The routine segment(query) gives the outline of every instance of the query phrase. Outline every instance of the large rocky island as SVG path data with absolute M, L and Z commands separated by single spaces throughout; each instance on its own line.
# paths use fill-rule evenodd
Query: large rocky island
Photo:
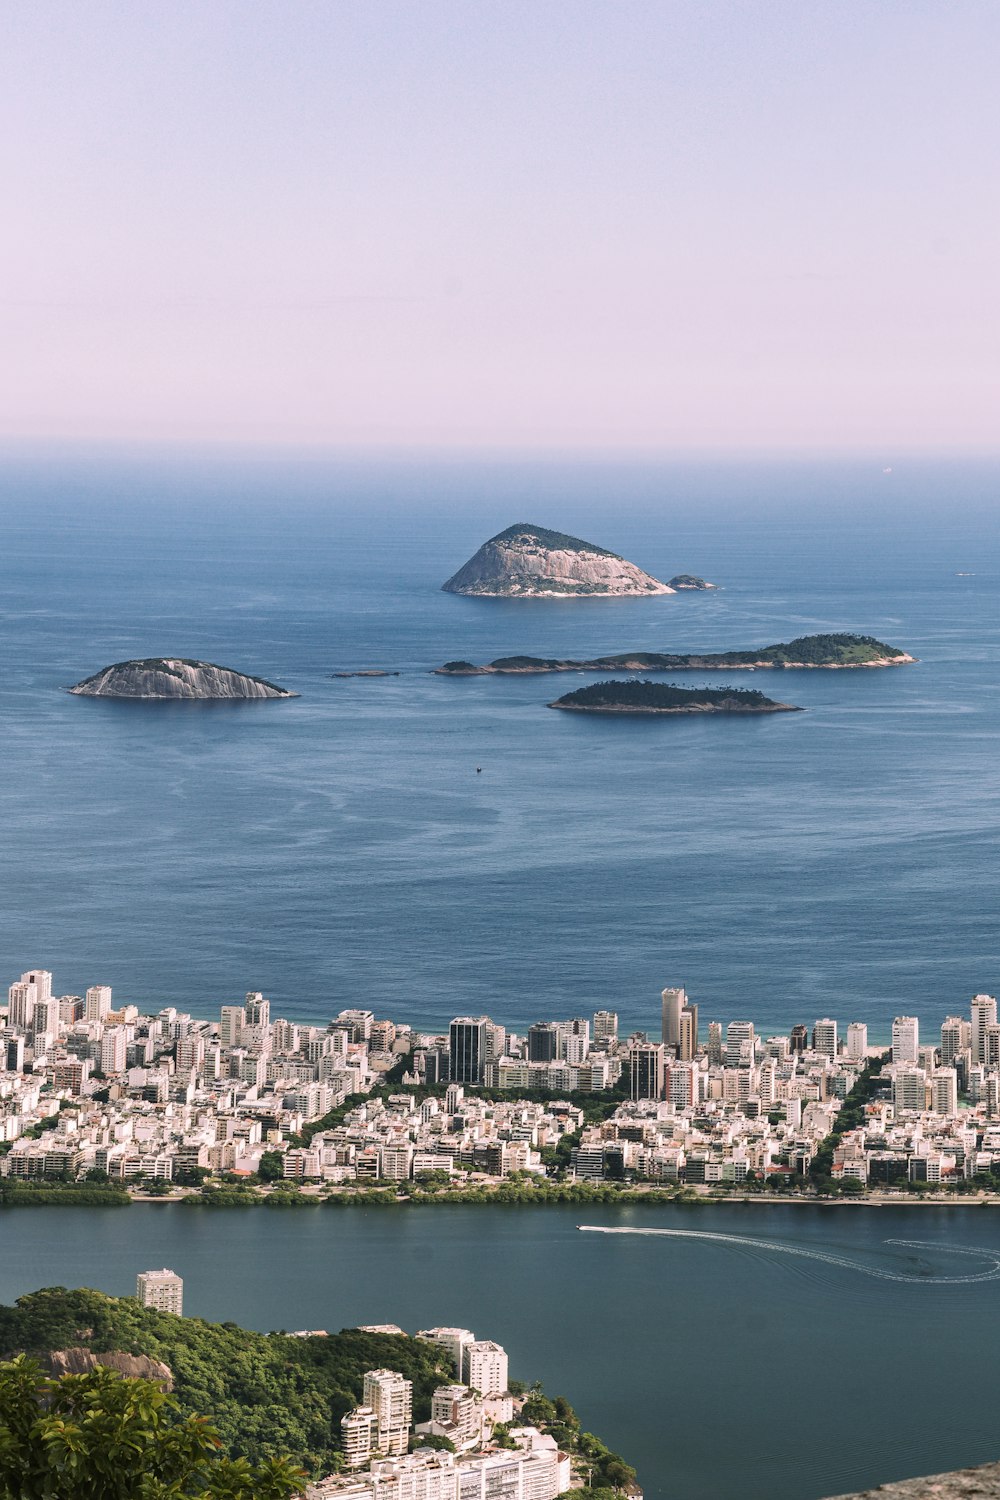
M 711 689 L 685 689 L 673 685 L 636 680 L 598 682 L 570 693 L 547 705 L 552 708 L 588 713 L 608 714 L 749 713 L 801 711 L 797 706 L 775 701 L 756 690 L 731 688 Z
M 737 651 L 679 654 L 636 651 L 584 659 L 571 659 L 518 656 L 499 658 L 482 667 L 464 661 L 452 661 L 437 669 L 437 674 L 457 676 L 585 671 L 643 671 L 788 669 L 886 667 L 912 663 L 917 659 L 870 636 L 843 633 L 800 637 L 789 642 Z
M 163 700 L 240 700 L 290 698 L 298 695 L 261 678 L 210 663 L 191 659 L 152 658 L 131 660 L 110 665 L 70 688 L 71 693 L 82 696 L 128 699 Z
M 444 591 L 472 597 L 509 598 L 633 597 L 674 593 L 673 589 L 612 552 L 572 536 L 527 523 L 517 523 L 491 538 L 442 586 Z

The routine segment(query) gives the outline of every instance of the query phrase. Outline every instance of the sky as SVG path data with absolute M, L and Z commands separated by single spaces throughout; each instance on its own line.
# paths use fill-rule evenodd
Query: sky
M 997 105 L 1000 5 L 988 0 L 315 0 L 3 0 L 0 24 L 0 437 L 9 439 L 583 450 L 996 450 L 1000 383 L 1000 110 Z

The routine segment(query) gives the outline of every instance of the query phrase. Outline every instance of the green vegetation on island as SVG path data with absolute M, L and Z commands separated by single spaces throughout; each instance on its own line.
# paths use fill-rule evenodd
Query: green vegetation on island
M 791 641 L 744 650 L 679 654 L 639 651 L 605 655 L 584 659 L 549 658 L 521 655 L 499 658 L 482 667 L 463 660 L 450 661 L 436 670 L 436 674 L 457 676 L 542 673 L 580 671 L 668 671 L 695 670 L 881 667 L 911 663 L 916 660 L 906 652 L 866 635 L 835 633 L 799 637 Z
M 799 711 L 796 706 L 775 701 L 756 690 L 730 688 L 712 689 L 708 688 L 686 689 L 673 685 L 633 679 L 626 681 L 603 681 L 591 684 L 565 695 L 547 706 L 558 709 L 607 714 L 728 713 L 763 713 Z

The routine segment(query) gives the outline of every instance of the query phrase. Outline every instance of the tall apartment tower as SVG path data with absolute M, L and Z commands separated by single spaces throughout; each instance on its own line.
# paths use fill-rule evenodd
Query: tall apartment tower
M 596 1047 L 608 1048 L 618 1041 L 618 1014 L 612 1011 L 600 1010 L 595 1013 L 593 1019 L 593 1030 L 594 1042 Z
M 482 1084 L 486 1057 L 486 1029 L 490 1019 L 485 1016 L 475 1017 L 460 1017 L 453 1019 L 450 1025 L 449 1044 L 450 1079 L 454 1082 L 473 1084 Z
M 849 1024 L 847 1032 L 847 1057 L 853 1061 L 864 1061 L 867 1055 L 868 1041 L 868 1029 L 866 1023 L 854 1022 Z
M 490 1340 L 477 1340 L 466 1345 L 463 1350 L 462 1377 L 466 1385 L 487 1397 L 503 1395 L 507 1391 L 508 1379 L 508 1355 L 502 1346 Z
M 36 1001 L 30 1021 L 31 1028 L 35 1035 L 47 1034 L 54 1039 L 59 1033 L 59 1000 L 54 998 Z
M 687 1001 L 685 989 L 681 988 L 666 988 L 661 992 L 662 1016 L 662 1041 L 664 1045 L 673 1049 L 675 1054 L 681 1039 L 681 1013 Z
M 696 1005 L 688 1004 L 682 1008 L 680 1017 L 679 1040 L 677 1048 L 677 1057 L 682 1061 L 692 1061 L 696 1055 L 698 1044 L 698 1010 Z
M 86 991 L 84 1019 L 88 1022 L 103 1022 L 112 1009 L 112 987 L 104 985 L 90 986 Z
M 808 1032 L 806 1026 L 802 1024 L 797 1024 L 792 1027 L 790 1035 L 790 1048 L 793 1053 L 803 1053 L 807 1050 L 808 1044 Z
M 815 1022 L 813 1036 L 813 1047 L 815 1051 L 832 1059 L 836 1059 L 837 1053 L 837 1022 L 828 1018 L 823 1018 Z
M 971 1046 L 971 1026 L 969 1022 L 960 1017 L 948 1016 L 941 1025 L 941 1056 L 942 1066 L 951 1066 L 962 1053 L 969 1050 Z
M 943 1067 L 936 1070 L 932 1075 L 932 1109 L 935 1114 L 951 1117 L 958 1115 L 957 1075 L 955 1068 Z
M 365 1467 L 372 1456 L 376 1442 L 376 1414 L 371 1408 L 362 1406 L 349 1411 L 341 1419 L 341 1438 L 346 1467 L 351 1470 Z
M 246 1012 L 243 1006 L 230 1005 L 221 1007 L 220 1018 L 220 1043 L 225 1048 L 234 1048 L 239 1046 L 241 1041 L 243 1028 L 246 1021 Z
M 747 1054 L 752 1063 L 756 1037 L 754 1023 L 749 1021 L 733 1021 L 727 1024 L 724 1060 L 727 1066 L 736 1067 Z
M 665 1048 L 663 1044 L 639 1043 L 630 1047 L 628 1055 L 629 1062 L 630 1096 L 632 1100 L 663 1098 L 665 1078 Z
M 894 1018 L 892 1029 L 892 1049 L 891 1060 L 893 1064 L 917 1064 L 919 1060 L 919 1019 L 911 1016 L 903 1016 Z
M 375 1443 L 378 1452 L 387 1457 L 403 1455 L 407 1452 L 412 1414 L 412 1382 L 395 1371 L 383 1369 L 368 1372 L 364 1375 L 363 1404 L 375 1413 Z
M 978 994 L 973 997 L 971 1005 L 971 1046 L 973 1062 L 983 1062 L 985 1058 L 985 1034 L 987 1026 L 997 1023 L 997 998 L 984 994 Z
M 248 992 L 245 998 L 244 1008 L 246 1024 L 257 1027 L 266 1028 L 270 1023 L 270 1001 L 264 998 L 260 992 Z
M 143 1306 L 181 1316 L 183 1301 L 183 1279 L 168 1268 L 152 1270 L 137 1275 L 136 1296 Z
M 708 1031 L 707 1049 L 708 1061 L 711 1066 L 721 1066 L 723 1054 L 722 1029 L 721 1022 L 709 1022 Z

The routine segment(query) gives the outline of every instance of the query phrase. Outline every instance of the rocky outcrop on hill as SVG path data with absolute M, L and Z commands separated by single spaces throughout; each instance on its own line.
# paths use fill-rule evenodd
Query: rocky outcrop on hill
M 674 593 L 673 589 L 611 552 L 571 536 L 526 523 L 515 524 L 488 540 L 462 568 L 442 586 L 444 591 L 475 597 L 511 598 L 634 597 Z
M 227 700 L 289 698 L 297 695 L 261 678 L 240 673 L 231 669 L 202 661 L 188 659 L 154 658 L 125 661 L 107 667 L 69 689 L 71 693 L 82 696 L 158 700 L 183 699 Z
M 992 1463 L 974 1468 L 886 1484 L 863 1492 L 835 1497 L 830 1500 L 1000 1500 L 1000 1463 Z
M 156 1381 L 168 1392 L 173 1389 L 173 1374 L 167 1365 L 146 1355 L 117 1352 L 97 1352 L 85 1347 L 72 1347 L 66 1349 L 49 1351 L 38 1358 L 51 1376 L 57 1378 L 67 1375 L 85 1374 L 99 1366 L 110 1369 L 125 1377 Z

